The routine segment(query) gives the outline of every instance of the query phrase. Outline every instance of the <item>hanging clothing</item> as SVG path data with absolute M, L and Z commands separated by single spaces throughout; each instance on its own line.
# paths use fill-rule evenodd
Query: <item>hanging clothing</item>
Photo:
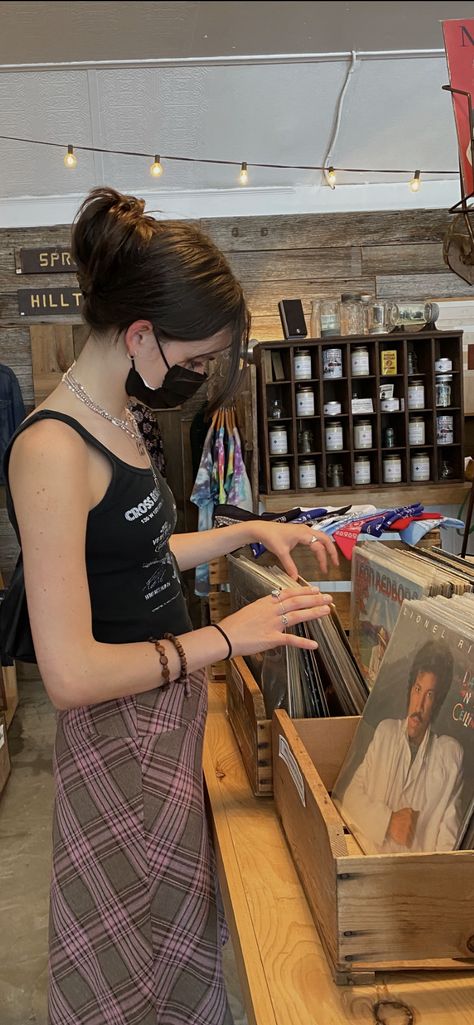
M 5 484 L 5 478 L 3 466 L 3 460 L 9 442 L 19 425 L 25 417 L 26 412 L 19 383 L 15 374 L 8 366 L 0 364 L 0 484 Z
M 235 426 L 229 431 L 225 423 L 216 429 L 213 422 L 206 435 L 199 467 L 190 500 L 199 507 L 198 530 L 207 530 L 212 528 L 215 507 L 229 504 L 251 511 L 253 507 L 251 487 L 244 463 L 239 432 Z M 195 594 L 200 597 L 206 597 L 209 593 L 209 567 L 206 563 L 197 566 L 195 576 Z
M 177 681 L 147 692 L 58 712 L 54 760 L 55 795 L 50 923 L 49 1025 L 233 1025 L 223 979 L 221 947 L 226 935 L 217 886 L 215 864 L 205 809 L 202 767 L 202 748 L 207 706 L 207 687 L 204 671 L 191 676 L 191 697 Z M 86 538 L 86 567 L 90 587 L 94 637 L 112 644 L 161 638 L 165 632 L 182 633 L 192 629 L 167 541 L 174 527 L 175 509 L 171 491 L 157 473 L 157 487 L 151 470 L 131 467 L 113 454 L 72 417 L 46 409 L 24 423 L 23 431 L 40 419 L 60 419 L 109 458 L 113 477 L 104 498 L 88 515 Z

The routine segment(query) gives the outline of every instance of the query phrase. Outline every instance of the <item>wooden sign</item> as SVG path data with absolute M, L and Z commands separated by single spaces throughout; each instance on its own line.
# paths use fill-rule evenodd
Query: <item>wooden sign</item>
M 74 262 L 70 248 L 61 246 L 50 247 L 23 248 L 19 250 L 19 257 L 20 265 L 17 269 L 17 273 L 32 274 L 51 273 L 64 273 L 75 272 L 77 268 Z
M 20 316 L 29 317 L 49 317 L 56 316 L 65 317 L 80 314 L 83 298 L 80 289 L 76 287 L 50 288 L 41 288 L 21 289 L 17 291 L 18 305 Z

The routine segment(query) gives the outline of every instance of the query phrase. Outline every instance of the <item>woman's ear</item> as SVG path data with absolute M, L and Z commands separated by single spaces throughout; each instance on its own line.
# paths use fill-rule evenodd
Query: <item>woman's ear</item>
M 126 330 L 124 336 L 125 347 L 129 356 L 135 356 L 146 351 L 152 345 L 156 345 L 156 338 L 154 332 L 153 326 L 149 320 L 137 320 L 130 325 Z

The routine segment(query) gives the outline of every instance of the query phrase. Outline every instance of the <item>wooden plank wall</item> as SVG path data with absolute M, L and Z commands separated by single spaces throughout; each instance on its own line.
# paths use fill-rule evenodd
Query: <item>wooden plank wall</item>
M 244 285 L 252 314 L 252 337 L 262 340 L 282 338 L 277 302 L 283 298 L 301 298 L 308 318 L 313 297 L 338 296 L 345 291 L 367 292 L 388 298 L 446 298 L 470 295 L 468 286 L 447 269 L 442 258 L 442 240 L 450 220 L 448 212 L 440 210 L 413 211 L 203 219 L 201 227 L 227 255 L 232 267 Z M 28 410 L 35 404 L 29 324 L 18 314 L 16 291 L 20 287 L 75 285 L 74 275 L 17 275 L 18 250 L 22 247 L 70 244 L 70 226 L 63 225 L 43 228 L 0 229 L 0 361 L 9 365 L 18 377 Z M 189 423 L 195 407 L 188 410 L 167 413 L 163 419 L 163 433 L 170 470 L 170 484 L 175 491 L 181 522 L 188 530 L 193 523 L 193 512 L 187 500 L 190 478 Z M 42 344 L 40 320 L 34 319 L 36 402 L 52 387 L 62 371 L 66 351 L 71 354 L 71 326 L 74 351 L 76 355 L 85 336 L 78 318 L 69 318 L 66 330 L 54 319 L 54 353 Z M 16 550 L 4 508 L 0 508 L 0 563 L 7 576 L 12 567 Z

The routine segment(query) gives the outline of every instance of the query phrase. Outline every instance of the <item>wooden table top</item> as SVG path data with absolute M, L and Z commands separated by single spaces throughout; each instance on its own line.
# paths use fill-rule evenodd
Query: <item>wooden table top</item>
M 234 736 L 225 714 L 225 683 L 209 683 L 209 711 L 204 750 L 204 771 L 216 847 L 218 870 L 228 924 L 231 932 L 248 1019 L 251 1025 L 474 1025 L 474 973 L 470 971 L 442 972 L 394 972 L 377 975 L 376 984 L 341 987 L 335 985 L 271 798 L 255 798 L 251 791 Z

